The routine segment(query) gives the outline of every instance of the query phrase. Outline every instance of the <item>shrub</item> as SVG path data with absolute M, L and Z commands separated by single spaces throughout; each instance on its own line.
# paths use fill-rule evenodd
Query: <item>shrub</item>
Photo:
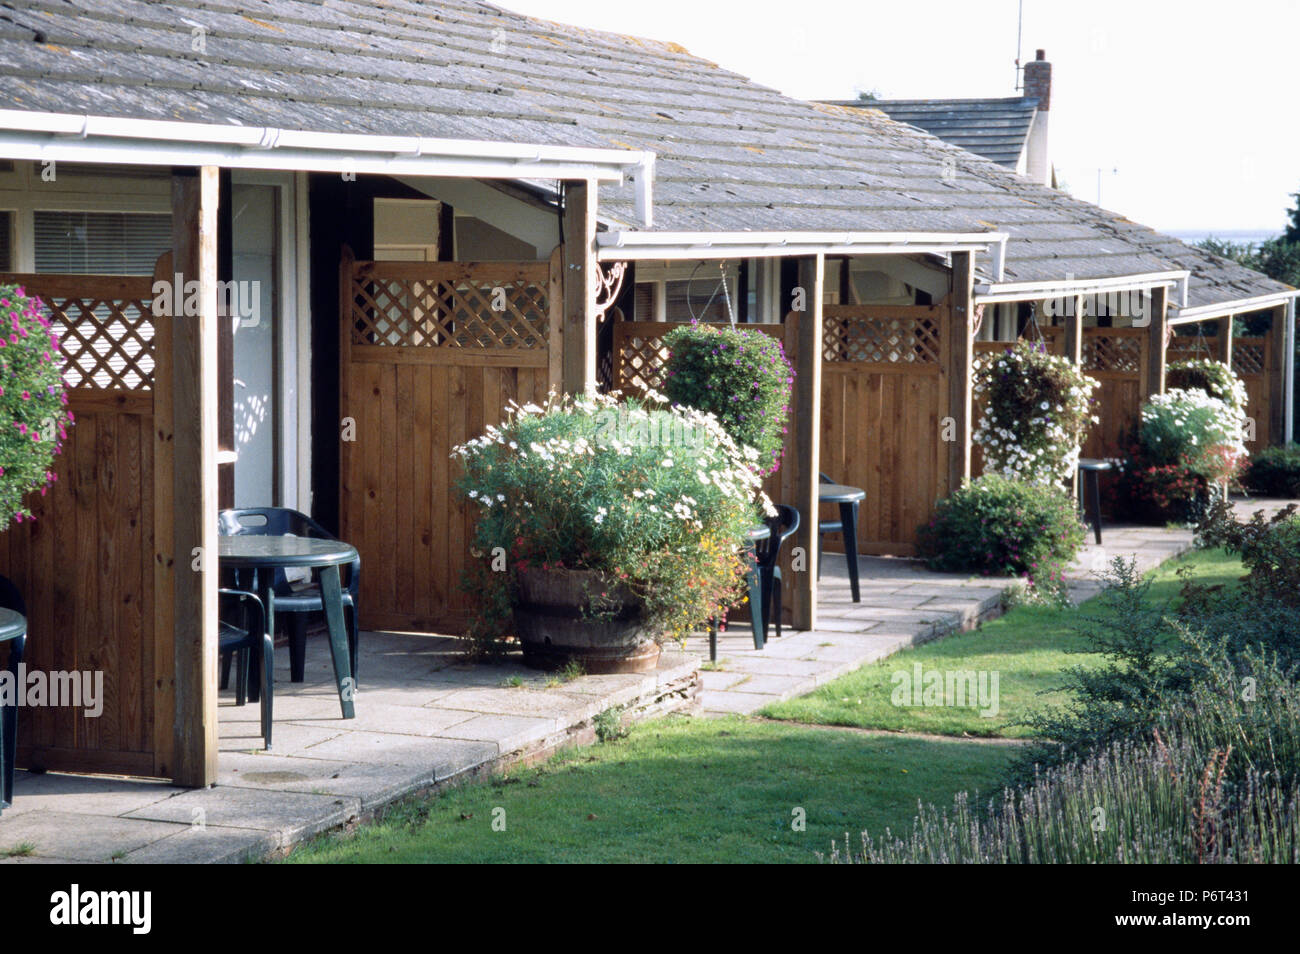
M 1146 463 L 1138 452 L 1123 460 L 1105 491 L 1110 511 L 1116 518 L 1144 524 L 1163 525 L 1170 523 L 1191 525 L 1203 518 L 1217 492 L 1207 478 L 1184 463 L 1153 465 Z
M 0 531 L 11 523 L 32 517 L 30 509 L 24 505 L 23 496 L 39 489 L 43 496 L 56 477 L 52 460 L 61 451 L 72 417 L 62 379 L 62 362 L 58 339 L 39 299 L 27 296 L 21 287 L 0 286 Z
M 673 402 L 712 413 L 737 443 L 757 449 L 759 471 L 763 476 L 779 470 L 787 426 L 794 373 L 779 340 L 761 331 L 694 324 L 671 330 L 663 341 L 671 354 L 666 365 L 664 393 Z
M 1244 383 L 1230 368 L 1220 362 L 1208 359 L 1196 359 L 1171 363 L 1166 370 L 1166 389 L 1171 390 L 1199 390 L 1225 403 L 1237 415 L 1244 420 L 1247 408 L 1248 398 Z
M 918 529 L 918 551 L 930 568 L 938 570 L 975 571 L 988 575 L 1023 575 L 1036 587 L 1059 588 L 1063 582 L 1064 566 L 1073 560 L 1086 535 L 1071 497 L 1057 487 L 1027 483 L 987 474 L 967 484 L 937 505 L 934 517 Z
M 859 850 L 832 848 L 831 862 L 888 863 L 1288 863 L 1300 862 L 1300 792 L 1295 784 L 1271 784 L 1252 770 L 1235 790 L 1227 786 L 1226 773 L 1232 745 L 1206 749 L 1202 738 L 1165 737 L 1157 731 L 1149 744 L 1117 743 L 1085 759 L 1046 771 L 1023 789 L 1007 789 L 981 813 L 964 793 L 957 796 L 951 813 L 925 805 L 907 838 L 897 838 L 888 830 L 878 839 L 863 831 Z
M 1048 354 L 1043 346 L 1020 341 L 1000 355 L 986 356 L 977 368 L 974 390 L 984 409 L 972 439 L 984 449 L 985 472 L 1039 484 L 1059 484 L 1073 475 L 1089 423 L 1096 422 L 1090 411 L 1090 396 L 1097 383 L 1064 357 Z
M 509 627 L 510 589 L 515 571 L 526 566 L 594 570 L 627 583 L 644 602 L 647 617 L 662 624 L 663 634 L 682 637 L 735 602 L 744 572 L 740 554 L 747 532 L 771 506 L 759 490 L 754 448 L 739 448 L 713 416 L 696 410 L 593 396 L 552 398 L 545 407 L 510 405 L 506 423 L 454 450 L 466 468 L 458 489 L 480 507 L 474 546 L 484 562 L 468 583 L 477 588 L 484 618 L 477 633 L 483 641 L 506 635 Z
M 1276 600 L 1300 607 L 1300 517 L 1295 504 L 1291 504 L 1268 519 L 1258 510 L 1247 523 L 1238 522 L 1230 504 L 1222 500 L 1212 508 L 1198 529 L 1198 543 L 1203 546 L 1220 546 L 1240 556 L 1249 573 L 1245 581 L 1247 589 L 1252 597 Z
M 1040 765 L 1057 765 L 1089 755 L 1094 749 L 1124 740 L 1148 737 L 1166 714 L 1207 688 L 1228 686 L 1232 673 L 1254 675 L 1261 700 L 1293 681 L 1294 668 L 1300 661 L 1300 610 L 1273 598 L 1249 595 L 1239 588 L 1211 589 L 1184 582 L 1182 611 L 1175 613 L 1171 605 L 1153 606 L 1147 599 L 1150 582 L 1137 575 L 1133 562 L 1116 558 L 1104 578 L 1106 585 L 1100 597 L 1102 611 L 1080 625 L 1089 652 L 1101 654 L 1104 664 L 1093 667 L 1070 667 L 1056 688 L 1068 691 L 1071 701 L 1063 707 L 1044 707 L 1024 720 L 1040 743 L 1024 750 L 1013 768 L 1011 777 L 1026 782 Z
M 1152 396 L 1141 409 L 1138 437 L 1144 461 L 1150 466 L 1180 465 L 1212 482 L 1232 479 L 1244 465 L 1246 454 L 1243 439 L 1245 419 L 1243 411 L 1200 390 L 1174 390 Z
M 1251 491 L 1268 496 L 1289 498 L 1300 497 L 1300 444 L 1269 447 L 1254 454 L 1243 479 L 1244 485 Z

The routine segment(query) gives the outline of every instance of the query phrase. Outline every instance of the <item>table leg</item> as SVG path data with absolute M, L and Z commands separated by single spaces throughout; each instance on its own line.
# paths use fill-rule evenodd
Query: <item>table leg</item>
M 752 630 L 755 648 L 762 649 L 765 643 L 765 634 L 763 620 L 765 608 L 763 604 L 761 574 L 758 568 L 755 552 L 751 547 L 746 553 L 748 594 Z
M 265 611 L 265 621 L 266 631 L 274 641 L 275 628 L 273 572 L 267 571 L 258 571 L 256 576 L 257 590 Z M 262 663 L 262 653 L 249 649 L 247 699 L 257 703 L 260 699 Z
M 1094 470 L 1090 472 L 1090 478 L 1092 497 L 1092 516 L 1094 527 L 1095 541 L 1098 546 L 1102 543 L 1099 480 L 1099 471 Z
M 858 503 L 840 503 L 840 510 L 842 529 L 842 537 L 845 547 L 847 564 L 850 580 L 852 601 L 856 603 L 860 602 L 860 591 L 857 546 L 857 531 Z
M 16 703 L 5 707 L 0 716 L 3 720 L 3 731 L 0 735 L 0 763 L 3 767 L 2 791 L 0 791 L 0 805 L 7 806 L 12 804 L 14 779 L 14 766 L 16 759 L 16 735 L 18 708 Z M 23 659 L 26 636 L 22 635 L 10 641 L 10 652 L 8 668 L 14 679 L 14 685 L 17 686 L 18 668 Z
M 346 629 L 344 625 L 340 574 L 337 564 L 321 568 L 320 581 L 334 667 L 343 718 L 350 719 L 355 717 L 353 700 L 354 688 Z

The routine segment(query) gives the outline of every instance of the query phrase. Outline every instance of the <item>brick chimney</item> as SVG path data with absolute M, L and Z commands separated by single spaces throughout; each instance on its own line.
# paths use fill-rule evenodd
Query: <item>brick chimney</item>
M 1048 148 L 1048 128 L 1051 87 L 1051 64 L 1046 61 L 1044 49 L 1037 49 L 1035 60 L 1023 67 L 1023 98 L 1037 100 L 1037 110 L 1026 142 L 1023 173 L 1035 181 L 1050 186 L 1052 182 L 1052 168 Z
M 1034 61 L 1026 64 L 1023 69 L 1023 97 L 1038 99 L 1038 110 L 1045 112 L 1050 109 L 1051 75 L 1051 64 L 1045 60 L 1045 53 L 1044 49 L 1038 49 Z

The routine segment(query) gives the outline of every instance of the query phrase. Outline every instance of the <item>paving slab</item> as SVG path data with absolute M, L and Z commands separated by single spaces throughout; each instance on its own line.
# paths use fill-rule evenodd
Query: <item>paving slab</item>
M 33 854 L 79 861 L 109 862 L 175 833 L 189 826 L 163 821 L 122 818 L 63 811 L 36 810 L 11 817 L 7 811 L 0 821 L 0 851 L 8 852 L 25 845 L 33 846 Z M 15 798 L 19 797 L 16 779 Z

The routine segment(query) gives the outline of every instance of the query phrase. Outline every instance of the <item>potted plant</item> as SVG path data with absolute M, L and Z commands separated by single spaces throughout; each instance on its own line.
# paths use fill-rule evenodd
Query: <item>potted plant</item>
M 673 329 L 663 340 L 670 354 L 666 363 L 664 394 L 670 401 L 712 413 L 738 444 L 758 450 L 757 464 L 764 477 L 779 470 L 787 427 L 794 374 L 780 340 L 756 329 L 726 328 L 694 324 Z
M 40 300 L 27 295 L 22 287 L 0 284 L 0 531 L 17 522 L 34 519 L 25 498 L 36 490 L 43 496 L 57 477 L 52 465 L 55 456 L 59 453 L 73 419 L 62 380 L 62 359 L 56 334 Z
M 465 467 L 458 489 L 479 508 L 474 548 L 482 563 L 474 582 L 484 612 L 478 627 L 479 638 L 497 641 L 511 634 L 521 643 L 527 665 L 555 669 L 576 662 L 588 673 L 647 671 L 657 666 L 660 643 L 669 638 L 683 639 L 739 599 L 746 533 L 771 506 L 760 492 L 756 449 L 739 447 L 710 413 L 668 404 L 660 395 L 622 402 L 610 396 L 551 397 L 544 406 L 511 404 L 504 424 L 454 450 Z
M 1029 483 L 1056 485 L 1069 480 L 1077 465 L 1088 426 L 1097 420 L 1090 410 L 1092 392 L 1098 383 L 1065 357 L 1048 354 L 1043 346 L 1021 340 L 1001 354 L 984 357 L 976 372 L 974 392 L 984 409 L 972 439 L 983 448 L 986 472 Z

